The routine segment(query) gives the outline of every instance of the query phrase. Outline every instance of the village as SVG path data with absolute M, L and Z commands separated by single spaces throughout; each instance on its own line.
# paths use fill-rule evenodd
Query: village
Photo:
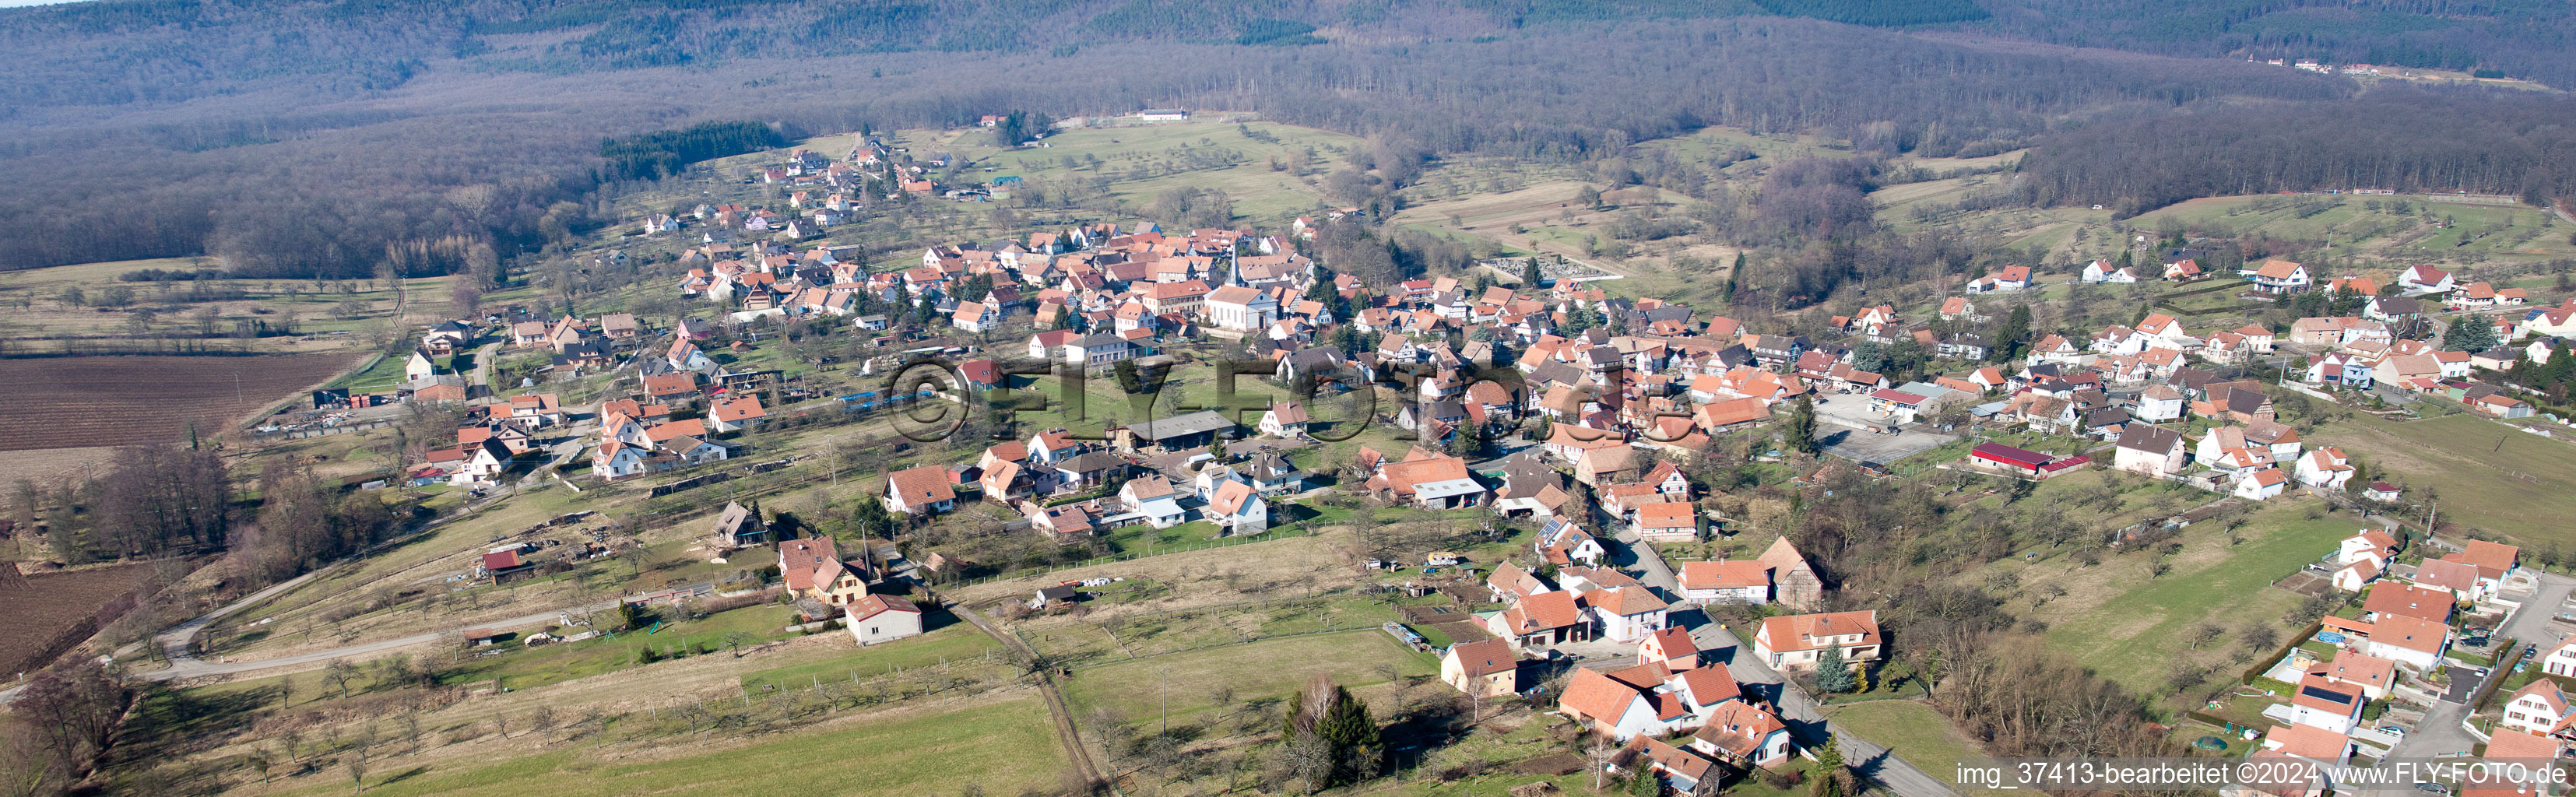
M 1618 296 L 1552 262 L 1505 260 L 1474 273 L 1371 286 L 1307 253 L 1319 229 L 1365 221 L 1357 207 L 1301 218 L 1278 232 L 1090 223 L 998 242 L 956 241 L 873 267 L 861 247 L 801 244 L 880 190 L 974 201 L 891 164 L 885 144 L 865 142 L 840 161 L 800 148 L 758 179 L 798 187 L 782 211 L 712 204 L 647 220 L 640 234 L 674 242 L 679 281 L 651 286 L 684 308 L 667 326 L 627 311 L 584 317 L 510 305 L 420 334 L 394 391 L 315 394 L 317 411 L 444 406 L 459 425 L 400 475 L 401 485 L 469 490 L 476 501 L 551 482 L 571 488 L 672 475 L 653 495 L 695 488 L 736 460 L 791 462 L 762 430 L 819 418 L 942 415 L 866 488 L 885 527 L 919 529 L 964 515 L 1076 547 L 1146 528 L 1184 542 L 1245 541 L 1352 506 L 1401 508 L 1465 533 L 1452 545 L 1384 546 L 1365 562 L 1370 588 L 1415 598 L 1388 633 L 1437 659 L 1437 677 L 1475 706 L 1512 701 L 1570 722 L 1596 742 L 1585 767 L 1700 795 L 1818 759 L 1872 759 L 1871 778 L 1915 797 L 1947 788 L 1925 771 L 1819 711 L 1836 694 L 1872 691 L 1906 642 L 1842 596 L 1788 535 L 1767 531 L 1757 556 L 1709 555 L 1706 543 L 1746 536 L 1755 520 L 1706 476 L 1713 460 L 1776 468 L 1807 485 L 1842 467 L 1883 479 L 1947 470 L 2012 493 L 2083 472 L 2113 471 L 2177 485 L 2210 506 L 2310 496 L 2368 519 L 2306 569 L 2308 594 L 2348 604 L 2250 670 L 2232 703 L 2192 715 L 2236 753 L 2338 763 L 2408 754 L 2554 758 L 2576 737 L 2576 707 L 2555 676 L 2576 677 L 2576 644 L 2554 620 L 2576 580 L 2529 570 L 2513 545 L 2426 537 L 2384 517 L 2417 515 L 2401 473 L 2368 470 L 2329 439 L 2308 439 L 2275 408 L 2282 395 L 2383 413 L 2431 399 L 2501 422 L 2534 415 L 2499 374 L 2548 361 L 2576 323 L 2576 302 L 2533 310 L 2523 294 L 2420 265 L 2390 278 L 2321 275 L 2277 258 L 2211 275 L 2186 247 L 2044 281 L 2025 265 L 1979 275 L 1931 307 L 1868 306 L 1830 319 L 1831 336 L 1783 334 L 1659 299 Z M 798 531 L 751 502 L 728 500 L 696 533 L 692 556 L 764 566 L 805 628 L 839 626 L 861 647 L 919 637 L 952 610 L 1014 618 L 1080 611 L 1123 577 L 1074 578 L 979 609 L 951 604 L 941 587 L 981 567 L 953 548 Z M 2283 329 L 2251 324 L 2193 330 L 2161 311 L 2089 335 L 2030 333 L 2027 302 L 2051 286 L 2204 283 L 2306 313 Z M 514 542 L 481 553 L 470 577 L 496 586 L 617 551 L 597 535 L 581 547 Z M 859 359 L 789 378 L 763 352 L 791 325 L 849 342 Z M 639 607 L 706 595 L 703 586 L 626 596 Z M 543 360 L 496 383 L 492 361 Z M 463 641 L 479 648 L 511 635 L 478 626 Z

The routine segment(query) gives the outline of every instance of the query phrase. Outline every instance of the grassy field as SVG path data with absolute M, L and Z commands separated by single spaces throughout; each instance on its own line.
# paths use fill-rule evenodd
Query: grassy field
M 1231 686 L 1238 701 L 1291 697 L 1313 674 L 1324 674 L 1346 687 L 1385 682 L 1387 677 L 1376 670 L 1380 664 L 1393 664 L 1399 677 L 1436 673 L 1437 663 L 1432 656 L 1408 651 L 1383 632 L 1369 628 L 1347 632 L 1290 638 L 1156 657 L 1080 671 L 1066 683 L 1067 695 L 1079 713 L 1106 706 L 1133 720 L 1158 715 L 1167 707 L 1174 719 L 1212 708 L 1211 690 Z
M 2576 447 L 2566 442 L 2517 432 L 2503 425 L 2475 416 L 2463 414 L 2418 421 L 2392 422 L 2361 414 L 2320 431 L 2319 438 L 2330 440 L 2374 469 L 2392 474 L 2388 481 L 2415 488 L 2430 487 L 2439 494 L 2441 520 L 2505 534 L 2524 544 L 2576 544 L 2576 530 L 2557 520 L 2576 512 Z M 2409 501 L 2426 498 L 2421 493 L 2408 495 Z
M 909 712 L 883 720 L 766 738 L 754 745 L 706 753 L 623 762 L 599 760 L 574 751 L 547 752 L 469 768 L 392 772 L 371 776 L 365 793 L 385 795 L 488 795 L 510 797 L 535 792 L 557 797 L 684 793 L 737 795 L 811 792 L 893 794 L 948 793 L 972 783 L 993 794 L 1014 794 L 1025 788 L 1054 788 L 1065 763 L 1041 702 L 1031 695 L 943 713 Z M 864 770 L 818 776 L 818 762 L 865 762 Z M 344 778 L 332 778 L 295 793 L 345 793 L 349 787 Z
M 2357 531 L 2361 521 L 2347 513 L 2307 519 L 2309 503 L 2284 500 L 2247 517 L 2241 544 L 2230 544 L 2220 522 L 2194 524 L 2180 538 L 2184 552 L 2173 557 L 2167 574 L 2155 576 L 2147 569 L 2150 553 L 2124 553 L 2096 567 L 2067 570 L 2069 563 L 2046 563 L 2032 570 L 2055 570 L 2073 603 L 2099 601 L 2079 613 L 2070 606 L 2047 613 L 2052 620 L 2050 643 L 2124 686 L 2158 694 L 2170 669 L 2185 658 L 2213 659 L 2236 641 L 2234 632 L 2250 623 L 2281 624 L 2281 618 L 2301 600 L 2297 594 L 2270 585 L 2333 550 L 2334 542 Z M 2188 653 L 2183 639 L 2190 629 L 2206 622 L 2230 630 L 2228 637 Z M 2023 582 L 2032 583 L 2038 574 L 2025 571 Z
M 746 673 L 742 677 L 744 689 L 754 692 L 763 691 L 764 687 L 791 688 L 811 686 L 819 681 L 865 679 L 897 671 L 939 666 L 944 663 L 983 662 L 989 651 L 1000 649 L 1000 645 L 968 624 L 953 622 L 916 638 L 869 646 L 824 660 Z
M 961 182 L 988 182 L 1010 176 L 1053 183 L 1107 179 L 1107 196 L 1140 209 L 1171 188 L 1195 188 L 1222 191 L 1233 201 L 1236 214 L 1262 225 L 1280 224 L 1326 200 L 1309 180 L 1330 172 L 1359 139 L 1315 129 L 1258 121 L 1238 124 L 1213 120 L 1064 130 L 1046 139 L 1042 148 L 997 147 L 988 130 L 904 131 L 898 136 L 919 158 L 940 150 L 958 156 L 966 166 Z M 1304 176 L 1272 167 L 1309 152 L 1315 156 Z
M 1956 764 L 1963 759 L 1983 757 L 1984 753 L 1972 739 L 1961 733 L 1943 716 L 1925 703 L 1901 700 L 1884 700 L 1843 706 L 1829 711 L 1828 719 L 1848 732 L 1886 747 L 1927 773 L 1955 785 L 1954 775 Z
M 254 348 L 261 351 L 290 352 L 347 350 L 371 345 L 370 336 L 388 324 L 427 324 L 447 314 L 449 277 L 414 278 L 396 284 L 375 280 L 230 279 L 178 282 L 121 282 L 118 275 L 137 270 L 191 271 L 220 268 L 218 262 L 203 258 L 166 258 L 82 264 L 0 273 L 0 306 L 10 310 L 0 327 L 14 350 L 57 350 L 69 345 L 129 346 L 214 333 L 214 339 L 202 341 L 210 348 Z M 299 335 L 248 339 L 229 336 L 252 321 L 291 326 Z M 196 289 L 240 294 L 197 295 Z M 399 303 L 405 317 L 393 318 Z M 67 292 L 78 290 L 78 302 Z

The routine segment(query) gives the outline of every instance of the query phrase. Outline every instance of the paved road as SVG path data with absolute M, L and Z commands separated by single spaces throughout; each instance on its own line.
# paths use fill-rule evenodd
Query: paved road
M 1857 771 L 1905 797 L 1956 797 L 1958 791 L 1883 747 L 1829 725 L 1822 713 L 1802 691 L 1787 683 L 1786 678 L 1758 660 L 1741 640 L 1694 607 L 1671 612 L 1674 621 L 1689 629 L 1696 646 L 1723 659 L 1732 676 L 1750 693 L 1762 696 L 1779 708 L 1781 717 L 1804 744 L 1818 743 L 1829 733 L 1839 740 L 1846 761 Z M 1613 564 L 1640 572 L 1639 580 L 1677 603 L 1681 593 L 1675 574 L 1661 556 L 1641 544 L 1632 530 L 1620 529 L 1609 548 Z
M 2460 725 L 2473 711 L 2464 701 L 2491 680 L 2504 677 L 2507 671 L 2494 667 L 2484 679 L 2470 682 L 2472 670 L 2452 668 L 2453 685 L 2406 737 L 2391 749 L 2391 758 L 2420 758 L 2467 752 L 2479 741 Z M 2576 590 L 2576 577 L 2545 573 L 2538 576 L 2535 595 L 2505 621 L 2501 635 L 2514 637 L 2520 644 L 2536 645 L 2546 649 L 2564 637 L 2550 625 L 2550 620 Z

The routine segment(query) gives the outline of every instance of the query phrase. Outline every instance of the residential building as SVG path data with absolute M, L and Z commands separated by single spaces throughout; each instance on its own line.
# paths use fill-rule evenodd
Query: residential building
M 1865 611 L 1767 617 L 1755 634 L 1754 651 L 1766 664 L 1778 669 L 1795 670 L 1813 669 L 1821 652 L 1838 648 L 1849 665 L 1857 669 L 1882 657 L 1880 632 L 1874 611 Z

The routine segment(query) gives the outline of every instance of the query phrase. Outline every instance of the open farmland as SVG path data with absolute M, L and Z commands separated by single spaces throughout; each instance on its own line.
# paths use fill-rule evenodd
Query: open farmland
M 349 354 L 299 354 L 230 357 L 116 356 L 41 358 L 0 361 L 0 406 L 18 421 L 19 433 L 0 441 L 0 451 L 144 444 L 186 441 L 192 425 L 199 434 L 210 437 L 241 417 L 323 382 L 356 361 Z
M 134 564 L 38 575 L 21 579 L 0 578 L 0 606 L 7 606 L 10 623 L 0 624 L 0 676 L 12 677 L 35 667 L 97 630 L 87 622 L 102 606 L 136 588 L 153 571 L 150 564 Z
M 2565 441 L 2518 432 L 2507 426 L 2468 413 L 2400 423 L 2364 414 L 2328 427 L 2325 437 L 2379 471 L 2397 475 L 2393 480 L 2411 488 L 2433 487 L 2434 495 L 2417 490 L 2409 500 L 2438 499 L 2440 523 L 2498 532 L 2527 547 L 2576 544 L 2565 523 L 2559 519 L 2576 510 L 2576 476 L 2569 475 L 2576 464 L 2576 447 Z

